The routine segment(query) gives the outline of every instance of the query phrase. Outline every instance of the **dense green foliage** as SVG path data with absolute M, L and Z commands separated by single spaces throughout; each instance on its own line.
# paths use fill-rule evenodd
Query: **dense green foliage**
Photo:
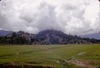
M 98 67 L 100 63 L 100 44 L 96 44 L 92 45 L 94 44 L 88 45 L 88 44 L 86 45 L 56 45 L 58 46 L 52 45 L 39 45 L 35 46 L 37 45 L 30 46 L 32 45 L 28 45 L 20 46 L 22 45 L 18 46 L 17 45 L 13 46 L 11 45 L 7 46 L 9 45 L 5 46 L 7 45 L 3 46 L 5 45 L 0 46 L 0 63 L 14 62 L 23 64 L 27 64 L 42 65 L 53 66 L 59 68 L 59 67 L 62 68 L 75 68 L 75 67 L 77 68 L 77 66 L 71 63 L 64 62 L 67 60 L 70 61 L 79 60 L 90 65 Z

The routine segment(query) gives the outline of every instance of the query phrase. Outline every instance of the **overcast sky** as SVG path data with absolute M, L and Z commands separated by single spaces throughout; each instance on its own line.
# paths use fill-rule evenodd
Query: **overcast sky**
M 100 32 L 100 19 L 99 21 L 100 15 L 100 2 L 97 0 L 1 0 L 0 3 L 0 30 L 5 30 L 18 31 L 20 30 L 31 33 L 38 33 L 40 31 L 47 29 L 51 29 L 51 28 L 56 30 L 60 30 L 67 34 L 74 34 L 79 35 L 84 34 L 88 34 Z

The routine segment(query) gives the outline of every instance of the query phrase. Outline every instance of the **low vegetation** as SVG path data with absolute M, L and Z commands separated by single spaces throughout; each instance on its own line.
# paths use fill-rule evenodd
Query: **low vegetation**
M 12 68 L 17 65 L 18 66 L 21 68 L 23 67 L 26 68 L 25 66 L 29 66 L 29 68 L 33 67 L 34 68 L 36 66 L 40 68 L 98 68 L 100 65 L 100 44 L 90 44 L 92 45 L 87 44 L 81 45 L 77 44 L 75 45 L 22 45 L 24 46 L 20 45 L 13 45 L 15 46 L 10 45 L 4 46 L 5 45 L 0 46 L 0 66 L 1 66 L 0 68 L 2 68 L 2 66 L 8 66 L 6 65 L 11 66 L 12 64 Z

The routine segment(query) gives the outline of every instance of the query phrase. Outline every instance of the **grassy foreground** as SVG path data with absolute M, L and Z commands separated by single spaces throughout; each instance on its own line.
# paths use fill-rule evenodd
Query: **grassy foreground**
M 16 46 L 18 45 L 10 46 L 12 45 L 6 46 L 0 46 L 0 64 L 5 63 L 17 63 L 22 65 L 25 64 L 30 64 L 40 66 L 38 65 L 47 66 L 51 66 L 55 68 L 82 68 L 80 67 L 85 68 L 96 68 L 94 67 L 98 68 L 100 65 L 100 44 L 85 44 L 83 45 L 28 45 Z

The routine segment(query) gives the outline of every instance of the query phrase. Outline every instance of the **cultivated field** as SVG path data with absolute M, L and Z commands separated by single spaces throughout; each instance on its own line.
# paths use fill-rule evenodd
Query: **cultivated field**
M 90 44 L 78 45 L 78 44 L 76 45 L 18 45 L 20 46 L 16 45 L 12 46 L 11 45 L 7 46 L 9 45 L 4 46 L 0 46 L 0 66 L 1 66 L 0 68 L 3 66 L 8 64 L 11 65 L 19 66 L 21 68 L 20 66 L 23 66 L 21 67 L 23 68 L 24 65 L 25 67 L 25 65 L 30 67 L 31 68 L 33 66 L 35 68 L 35 66 L 41 66 L 40 68 L 44 67 L 45 68 L 99 68 L 100 64 L 100 44 L 92 44 L 88 45 Z

